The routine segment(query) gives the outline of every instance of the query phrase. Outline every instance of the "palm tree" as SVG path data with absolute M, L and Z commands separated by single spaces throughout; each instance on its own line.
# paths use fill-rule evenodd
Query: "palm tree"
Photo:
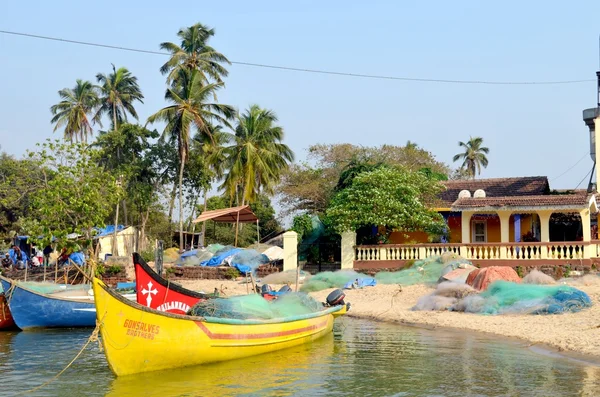
M 73 89 L 65 88 L 57 92 L 62 100 L 58 104 L 51 106 L 50 111 L 54 116 L 50 122 L 55 124 L 54 131 L 63 126 L 65 127 L 64 132 L 64 137 L 72 142 L 73 140 L 83 142 L 87 141 L 88 135 L 92 135 L 92 129 L 90 116 L 99 104 L 99 100 L 97 90 L 91 82 L 78 79 Z M 98 123 L 101 124 L 98 119 Z
M 461 141 L 459 143 L 459 147 L 464 147 L 464 152 L 457 154 L 452 158 L 454 162 L 458 161 L 462 159 L 463 163 L 460 169 L 465 169 L 470 177 L 474 179 L 476 174 L 479 175 L 482 167 L 485 168 L 488 166 L 488 160 L 486 156 L 489 152 L 489 148 L 483 146 L 482 148 L 483 138 L 479 137 L 470 137 L 469 141 L 465 143 Z
M 283 171 L 287 169 L 294 158 L 292 150 L 286 145 L 282 143 L 284 132 L 282 127 L 275 125 L 277 118 L 272 110 L 262 109 L 258 105 L 253 105 L 243 114 L 238 116 L 237 124 L 233 138 L 233 144 L 226 149 L 228 155 L 226 167 L 228 171 L 222 186 L 230 196 L 231 200 L 235 196 L 241 196 L 241 204 L 253 202 L 261 191 L 271 194 L 275 185 L 279 180 Z
M 161 43 L 160 48 L 167 51 L 171 54 L 171 58 L 162 66 L 160 70 L 162 74 L 168 74 L 167 79 L 167 83 L 173 82 L 180 70 L 199 70 L 204 84 L 211 80 L 215 82 L 222 82 L 222 77 L 227 77 L 228 73 L 221 63 L 230 64 L 230 61 L 222 54 L 214 50 L 208 43 L 209 39 L 214 36 L 215 30 L 199 23 L 190 27 L 180 29 L 178 35 L 181 40 L 181 45 L 168 42 Z
M 211 132 L 210 136 L 203 134 L 199 134 L 194 137 L 194 141 L 201 146 L 201 152 L 205 159 L 207 167 L 208 176 L 211 181 L 219 180 L 223 177 L 225 170 L 225 165 L 227 157 L 226 145 L 232 140 L 232 134 L 225 132 L 221 125 L 209 126 Z M 207 210 L 208 189 L 204 190 L 204 198 L 203 211 Z M 202 225 L 202 245 L 204 245 L 204 240 L 206 233 L 206 220 Z
M 163 139 L 175 137 L 178 146 L 179 158 L 179 195 L 180 217 L 180 249 L 183 249 L 183 172 L 189 149 L 190 132 L 193 128 L 199 133 L 211 137 L 210 122 L 217 122 L 229 126 L 228 119 L 233 118 L 236 109 L 228 105 L 218 104 L 208 102 L 209 97 L 214 97 L 215 92 L 222 87 L 223 83 L 202 84 L 204 81 L 197 70 L 190 71 L 182 69 L 178 72 L 176 79 L 177 83 L 166 90 L 165 99 L 172 104 L 151 115 L 148 119 L 149 124 L 158 121 L 163 121 L 167 123 L 163 135 Z
M 118 129 L 119 124 L 126 122 L 128 113 L 137 120 L 138 116 L 133 104 L 136 101 L 143 103 L 142 99 L 144 98 L 137 82 L 137 78 L 130 73 L 124 66 L 116 70 L 114 64 L 112 64 L 113 72 L 107 75 L 99 73 L 95 76 L 100 86 L 101 97 L 100 102 L 100 106 L 95 116 L 95 120 L 99 120 L 106 113 L 111 120 L 112 131 Z

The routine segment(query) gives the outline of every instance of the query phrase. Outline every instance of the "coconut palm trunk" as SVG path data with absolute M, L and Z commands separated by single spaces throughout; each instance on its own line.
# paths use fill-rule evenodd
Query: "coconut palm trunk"
M 183 179 L 185 160 L 185 152 L 182 152 L 181 156 L 179 176 L 179 231 L 179 235 L 180 251 L 184 250 L 183 223 L 183 193 L 182 189 L 183 183 Z

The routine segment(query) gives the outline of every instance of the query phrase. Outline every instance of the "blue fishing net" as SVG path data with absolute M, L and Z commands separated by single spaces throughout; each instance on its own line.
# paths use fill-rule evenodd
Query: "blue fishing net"
M 489 286 L 487 290 L 479 296 L 484 299 L 484 303 L 479 310 L 480 313 L 491 314 L 503 314 L 507 313 L 528 314 L 556 314 L 568 312 L 577 312 L 592 305 L 590 297 L 584 292 L 573 287 L 564 285 L 556 286 L 521 284 L 503 281 L 496 281 Z

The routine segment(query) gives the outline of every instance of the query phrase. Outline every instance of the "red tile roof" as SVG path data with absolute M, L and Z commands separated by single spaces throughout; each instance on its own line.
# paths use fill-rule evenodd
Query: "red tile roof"
M 581 194 L 560 194 L 556 195 L 541 195 L 502 197 L 470 198 L 462 198 L 455 201 L 452 205 L 452 209 L 463 210 L 470 208 L 491 208 L 496 209 L 504 207 L 542 207 L 563 208 L 582 209 L 587 207 L 589 202 L 589 196 Z
M 547 177 L 539 176 L 533 177 L 496 178 L 488 179 L 463 180 L 443 181 L 446 190 L 440 194 L 441 206 L 450 207 L 458 198 L 458 194 L 463 190 L 468 190 L 472 196 L 475 190 L 481 189 L 485 191 L 487 198 L 497 197 L 540 196 L 548 194 L 550 190 Z

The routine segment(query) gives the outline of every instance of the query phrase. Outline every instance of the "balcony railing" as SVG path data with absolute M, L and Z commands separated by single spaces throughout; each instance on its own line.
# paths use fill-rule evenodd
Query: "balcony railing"
M 527 242 L 451 244 L 427 244 L 361 245 L 355 247 L 355 261 L 383 261 L 388 260 L 397 261 L 418 260 L 440 255 L 446 252 L 453 252 L 469 260 L 580 260 L 600 257 L 600 241 L 596 240 L 589 242 Z

